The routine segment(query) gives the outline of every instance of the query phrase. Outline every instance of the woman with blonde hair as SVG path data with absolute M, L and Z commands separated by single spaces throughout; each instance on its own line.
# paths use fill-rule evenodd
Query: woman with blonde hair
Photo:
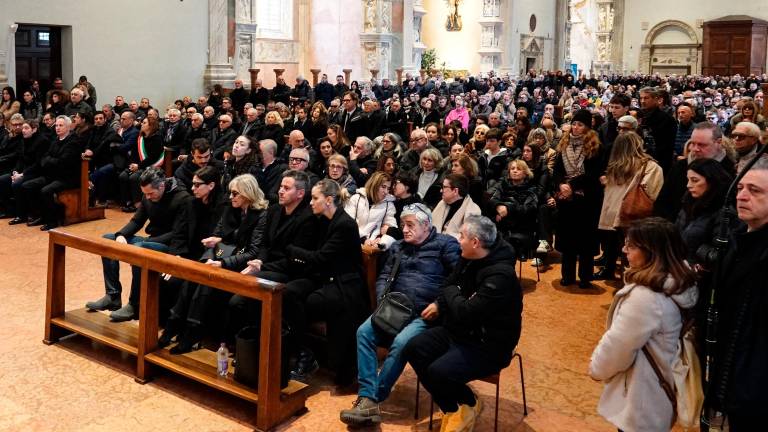
M 616 293 L 608 313 L 607 329 L 593 352 L 588 373 L 593 379 L 604 382 L 604 389 L 598 404 L 598 413 L 621 431 L 670 431 L 673 419 L 673 405 L 661 385 L 653 364 L 668 381 L 672 376 L 672 363 L 676 355 L 683 321 L 681 312 L 694 307 L 698 297 L 695 273 L 684 260 L 686 249 L 679 232 L 672 223 L 660 218 L 647 218 L 634 223 L 628 228 L 623 250 L 630 266 L 624 273 L 624 287 Z
M 243 174 L 232 179 L 228 184 L 230 204 L 225 210 L 211 236 L 202 239 L 201 243 L 207 250 L 199 260 L 208 265 L 238 272 L 246 268 L 248 261 L 256 258 L 261 246 L 263 233 L 266 225 L 266 210 L 269 204 L 255 177 L 250 174 Z M 226 306 L 232 294 L 209 286 L 189 284 L 179 295 L 176 304 L 171 310 L 165 329 L 158 342 L 159 347 L 168 346 L 174 337 L 178 335 L 177 344 L 169 350 L 171 354 L 181 354 L 191 351 L 204 335 L 205 318 L 210 315 L 208 311 L 212 308 L 217 310 Z
M 440 199 L 440 192 L 441 178 L 440 171 L 442 167 L 442 158 L 440 152 L 433 148 L 428 148 L 422 151 L 419 161 L 419 166 L 413 172 L 418 180 L 417 194 L 422 198 L 423 202 L 432 209 Z
M 466 152 L 472 155 L 477 155 L 481 154 L 485 146 L 485 135 L 490 129 L 487 125 L 483 124 L 476 126 L 473 133 L 473 137 L 469 139 L 469 143 L 465 146 Z
M 395 213 L 394 197 L 390 194 L 392 180 L 389 175 L 378 170 L 372 174 L 363 188 L 358 188 L 346 203 L 344 209 L 357 223 L 359 231 L 359 238 L 362 243 L 371 246 L 377 246 L 381 243 L 384 247 L 388 247 L 387 243 L 381 240 L 389 227 L 397 227 L 397 222 L 394 217 Z
M 556 194 L 555 199 L 558 210 L 555 247 L 562 255 L 561 286 L 575 284 L 578 263 L 579 287 L 584 288 L 592 288 L 594 257 L 599 250 L 598 233 L 598 224 L 603 198 L 603 190 L 599 179 L 606 168 L 601 144 L 596 132 L 591 129 L 592 117 L 588 110 L 578 110 L 574 116 L 570 132 L 561 139 L 557 148 L 558 152 L 553 175 Z
M 633 131 L 618 135 L 613 145 L 605 175 L 599 178 L 605 189 L 598 227 L 603 239 L 605 266 L 593 276 L 595 280 L 615 280 L 616 262 L 623 236 L 622 231 L 626 226 L 626 221 L 622 221 L 620 217 L 620 209 L 625 198 L 631 189 L 640 185 L 651 200 L 655 201 L 663 185 L 664 179 L 661 167 L 645 152 L 643 139 Z

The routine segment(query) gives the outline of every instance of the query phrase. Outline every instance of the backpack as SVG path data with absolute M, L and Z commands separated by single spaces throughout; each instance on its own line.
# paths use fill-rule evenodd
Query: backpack
M 677 305 L 683 321 L 676 353 L 672 365 L 673 382 L 670 384 L 662 375 L 655 360 L 645 345 L 642 350 L 659 380 L 660 384 L 673 406 L 673 417 L 672 424 L 676 423 L 685 430 L 699 430 L 699 421 L 704 399 L 701 377 L 701 366 L 695 347 L 695 333 L 694 320 L 690 310 L 684 310 Z

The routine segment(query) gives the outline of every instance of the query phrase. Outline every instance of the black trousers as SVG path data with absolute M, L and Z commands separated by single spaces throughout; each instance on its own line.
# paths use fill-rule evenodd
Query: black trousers
M 579 280 L 587 282 L 591 281 L 593 277 L 594 257 L 589 254 L 579 254 L 568 252 L 561 255 L 562 262 L 561 273 L 563 279 L 575 280 L 577 270 L 576 265 L 578 260 L 578 272 Z
M 122 203 L 127 204 L 132 204 L 140 202 L 142 197 L 140 186 L 140 177 L 143 172 L 141 169 L 134 172 L 127 170 L 122 171 L 119 175 L 120 198 Z
M 467 385 L 468 382 L 485 377 L 498 372 L 509 364 L 511 358 L 502 358 L 479 345 L 470 345 L 457 342 L 445 327 L 433 327 L 412 338 L 404 348 L 403 355 L 415 370 L 420 381 L 432 396 L 434 401 L 444 413 L 455 412 L 460 404 L 475 406 L 475 395 Z
M 19 190 L 19 194 L 16 198 L 17 216 L 24 217 L 35 211 L 35 207 L 39 206 L 39 213 L 45 223 L 57 223 L 61 215 L 62 208 L 56 201 L 56 193 L 75 187 L 75 185 L 59 180 L 49 180 L 44 177 L 37 177 L 23 182 Z
M 615 272 L 617 260 L 619 257 L 624 240 L 623 230 L 619 229 L 614 230 L 601 230 L 603 241 L 603 256 L 604 254 L 606 264 L 604 268 L 607 272 L 611 273 Z

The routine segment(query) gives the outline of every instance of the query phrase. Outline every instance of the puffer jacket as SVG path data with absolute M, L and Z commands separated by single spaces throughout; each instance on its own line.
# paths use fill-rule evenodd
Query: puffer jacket
M 391 291 L 404 293 L 413 301 L 418 314 L 438 297 L 442 285 L 445 280 L 452 272 L 459 258 L 460 250 L 457 240 L 450 236 L 437 233 L 433 227 L 426 240 L 419 245 L 413 245 L 400 240 L 393 244 L 384 267 L 380 273 L 376 283 L 377 299 L 382 296 L 386 285 L 386 281 L 392 271 L 396 256 L 402 251 L 402 256 L 398 271 L 391 287 Z
M 489 360 L 496 361 L 500 367 L 507 367 L 520 336 L 522 317 L 522 291 L 515 272 L 515 256 L 512 247 L 499 236 L 490 249 L 488 255 L 481 259 L 473 260 L 461 258 L 452 275 L 448 278 L 438 299 L 439 316 L 442 317 L 442 325 L 451 332 L 457 341 L 475 346 L 489 356 Z
M 496 215 L 496 208 L 501 205 L 507 208 L 508 215 L 497 223 L 499 228 L 503 233 L 515 232 L 516 233 L 533 234 L 536 229 L 536 217 L 538 209 L 538 195 L 539 190 L 537 186 L 526 181 L 519 185 L 514 185 L 508 178 L 504 178 L 489 190 L 490 195 L 487 212 L 491 215 Z

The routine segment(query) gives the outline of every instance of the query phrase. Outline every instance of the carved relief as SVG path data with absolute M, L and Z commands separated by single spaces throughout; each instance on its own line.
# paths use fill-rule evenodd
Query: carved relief
M 483 17 L 500 17 L 500 0 L 483 0 L 483 7 L 482 11 Z
M 209 63 L 214 64 L 225 64 L 227 61 L 227 40 L 228 36 L 227 21 L 227 0 L 209 0 L 209 23 L 210 27 L 209 34 Z
M 481 41 L 481 47 L 490 48 L 497 47 L 498 45 L 495 35 L 495 26 L 485 26 L 482 28 Z
M 237 3 L 236 10 L 237 10 L 236 14 L 238 22 L 250 22 L 252 18 L 251 9 L 251 0 L 238 0 Z
M 414 17 L 413 22 L 414 42 L 417 43 L 421 41 L 420 33 L 421 27 L 421 17 Z
M 291 41 L 273 41 L 257 40 L 255 44 L 254 61 L 261 63 L 294 63 L 298 62 L 298 56 L 296 44 Z
M 376 0 L 365 0 L 364 13 L 365 17 L 364 24 L 364 32 L 371 32 L 375 31 L 376 23 Z
M 248 70 L 252 65 L 252 40 L 250 35 L 240 35 L 238 40 L 237 69 L 237 76 L 241 79 L 246 79 L 249 75 Z
M 392 10 L 391 3 L 386 0 L 382 2 L 381 17 L 382 27 L 382 31 L 386 33 L 391 33 L 392 29 Z

